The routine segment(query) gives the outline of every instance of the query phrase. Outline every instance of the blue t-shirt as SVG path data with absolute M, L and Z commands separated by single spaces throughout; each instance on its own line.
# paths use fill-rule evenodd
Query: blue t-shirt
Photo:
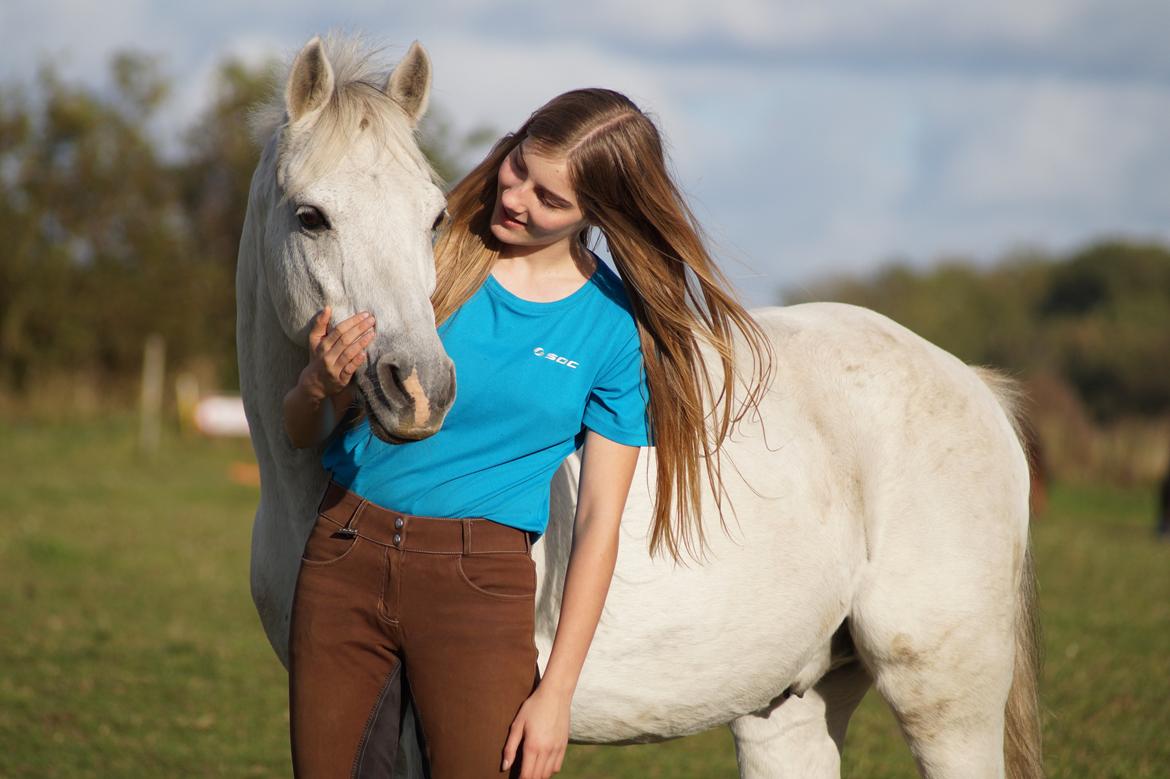
M 541 534 L 548 523 L 551 477 L 565 458 L 583 443 L 586 427 L 618 443 L 639 447 L 650 444 L 646 414 L 648 395 L 637 328 L 622 283 L 614 271 L 597 258 L 596 270 L 580 289 L 553 303 L 527 301 L 509 292 L 491 276 L 437 331 L 456 371 L 456 398 L 440 431 L 427 439 L 390 445 L 373 436 L 367 420 L 335 435 L 324 453 L 323 464 L 336 481 L 374 503 L 409 514 L 445 517 L 480 517 Z

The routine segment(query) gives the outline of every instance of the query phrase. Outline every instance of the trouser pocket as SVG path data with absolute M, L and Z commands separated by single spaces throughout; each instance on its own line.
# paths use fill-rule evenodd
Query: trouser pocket
M 536 578 L 535 563 L 529 555 L 521 552 L 503 552 L 499 553 L 474 553 L 460 555 L 456 566 L 462 582 L 471 590 L 480 595 L 492 598 L 509 600 L 516 599 L 533 598 L 536 590 Z
M 359 542 L 356 533 L 335 520 L 323 514 L 319 514 L 302 553 L 301 561 L 304 565 L 317 566 L 335 563 L 345 558 Z

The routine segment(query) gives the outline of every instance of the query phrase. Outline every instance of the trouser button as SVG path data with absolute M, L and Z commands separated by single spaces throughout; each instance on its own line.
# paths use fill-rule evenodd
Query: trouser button
M 400 517 L 395 519 L 395 527 L 399 529 L 403 527 L 404 523 L 403 519 Z
M 395 544 L 399 544 L 401 541 L 401 535 L 396 533 L 393 537 L 393 540 Z

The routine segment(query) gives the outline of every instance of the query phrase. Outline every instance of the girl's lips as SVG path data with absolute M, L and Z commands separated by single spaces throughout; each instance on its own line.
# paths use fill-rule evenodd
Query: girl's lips
M 501 224 L 507 227 L 523 227 L 525 224 L 518 221 L 509 216 L 508 211 L 500 203 L 498 207 Z

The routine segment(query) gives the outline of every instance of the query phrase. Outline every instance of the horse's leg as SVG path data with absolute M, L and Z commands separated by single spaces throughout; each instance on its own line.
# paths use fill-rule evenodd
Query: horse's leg
M 801 697 L 789 697 L 769 711 L 754 713 L 737 718 L 730 725 L 734 738 L 741 779 L 767 779 L 789 777 L 800 779 L 835 779 L 840 776 L 840 755 L 849 719 L 870 685 L 870 679 L 860 663 L 853 662 L 827 674 Z
M 1013 675 L 1016 597 L 1012 585 L 1010 553 L 1000 556 L 987 549 L 951 549 L 951 553 L 936 545 L 933 558 L 921 559 L 928 544 L 920 545 L 917 564 L 904 560 L 880 562 L 859 590 L 850 619 L 853 642 L 873 676 L 876 688 L 893 710 L 922 773 L 928 779 L 1004 777 L 1004 715 Z M 946 521 L 942 512 L 932 518 L 939 523 Z

